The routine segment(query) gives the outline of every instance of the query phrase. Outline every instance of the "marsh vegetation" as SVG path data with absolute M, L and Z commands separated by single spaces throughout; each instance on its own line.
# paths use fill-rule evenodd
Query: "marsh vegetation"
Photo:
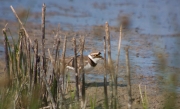
M 84 50 L 90 49 L 85 45 L 91 43 L 91 39 L 87 41 L 87 34 L 75 33 L 73 30 L 69 31 L 62 31 L 59 25 L 53 32 L 48 30 L 46 32 L 46 24 L 45 20 L 46 16 L 46 7 L 43 3 L 42 12 L 41 29 L 37 27 L 40 31 L 35 38 L 32 34 L 30 29 L 27 31 L 26 21 L 28 17 L 24 17 L 23 22 L 22 21 L 12 6 L 11 7 L 12 11 L 17 19 L 19 26 L 17 30 L 18 35 L 11 34 L 11 30 L 7 27 L 12 25 L 9 23 L 5 25 L 2 31 L 4 38 L 4 59 L 2 68 L 6 68 L 1 72 L 0 91 L 0 108 L 9 109 L 15 108 L 19 109 L 24 108 L 30 108 L 34 109 L 38 108 L 43 109 L 88 109 L 124 109 L 128 108 L 130 109 L 167 108 L 167 109 L 179 107 L 179 99 L 180 97 L 177 89 L 179 85 L 178 76 L 179 78 L 178 69 L 174 70 L 177 72 L 168 75 L 164 72 L 169 71 L 175 71 L 166 66 L 166 55 L 162 52 L 156 52 L 157 58 L 159 65 L 155 66 L 162 75 L 167 75 L 166 77 L 157 75 L 157 77 L 140 75 L 134 73 L 131 66 L 132 64 L 129 55 L 134 48 L 129 43 L 129 46 L 122 46 L 123 39 L 131 37 L 125 37 L 126 32 L 128 32 L 129 19 L 128 16 L 121 17 L 118 28 L 109 26 L 108 21 L 102 26 L 95 26 L 90 32 L 96 36 L 105 36 L 103 37 L 92 37 L 101 40 L 101 47 L 104 51 L 104 62 L 94 71 L 96 75 L 101 74 L 103 75 L 101 80 L 92 82 L 87 82 L 85 72 L 78 70 L 77 63 L 75 63 L 75 71 L 76 75 L 72 78 L 68 77 L 69 73 L 66 70 L 65 58 L 69 56 L 68 52 L 72 53 L 70 57 L 76 59 L 77 55 L 81 54 L 81 61 L 83 61 Z M 118 42 L 115 44 L 116 48 L 111 48 L 115 46 L 111 43 L 112 37 L 110 33 L 113 30 L 118 31 Z M 119 58 L 122 52 L 123 51 L 125 59 L 123 61 Z M 146 56 L 146 53 L 138 54 L 133 58 L 137 58 L 141 55 Z M 47 38 L 45 34 L 50 33 L 52 37 Z M 153 43 L 149 42 L 145 48 L 147 48 Z M 115 50 L 117 54 L 115 58 L 113 54 Z M 146 39 L 147 37 L 142 35 L 141 38 Z M 106 8 L 102 4 L 101 9 Z M 98 3 L 93 6 L 99 7 Z M 135 51 L 141 50 L 142 46 Z M 96 50 L 96 45 L 91 44 L 95 48 Z M 164 88 L 161 86 L 168 86 Z M 145 43 L 143 40 L 141 43 Z

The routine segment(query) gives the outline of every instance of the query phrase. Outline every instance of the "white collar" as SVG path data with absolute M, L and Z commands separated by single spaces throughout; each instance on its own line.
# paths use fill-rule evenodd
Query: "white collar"
M 88 55 L 88 56 L 93 62 L 97 64 L 98 63 L 94 62 L 94 60 L 91 55 Z

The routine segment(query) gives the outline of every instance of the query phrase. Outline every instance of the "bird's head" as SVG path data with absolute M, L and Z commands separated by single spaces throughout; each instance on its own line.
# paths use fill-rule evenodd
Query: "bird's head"
M 97 63 L 99 62 L 97 61 L 104 59 L 101 55 L 101 52 L 96 52 L 92 53 L 89 55 L 94 62 Z

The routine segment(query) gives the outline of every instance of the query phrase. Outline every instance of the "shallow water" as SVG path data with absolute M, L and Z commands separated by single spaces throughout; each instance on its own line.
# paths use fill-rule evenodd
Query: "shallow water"
M 28 21 L 39 23 L 41 23 L 41 8 L 43 3 L 45 3 L 47 8 L 47 17 L 46 19 L 47 23 L 53 24 L 58 25 L 56 24 L 61 24 L 63 29 L 71 29 L 76 30 L 85 26 L 99 25 L 103 25 L 107 20 L 111 26 L 119 26 L 119 16 L 127 15 L 130 20 L 130 28 L 136 28 L 140 33 L 147 34 L 157 34 L 161 35 L 174 34 L 179 33 L 180 27 L 180 21 L 179 23 L 180 16 L 179 12 L 180 8 L 180 0 L 174 0 L 173 1 L 165 0 L 161 1 L 157 0 L 151 0 L 147 1 L 141 0 L 120 0 L 122 1 L 116 0 L 111 1 L 109 0 L 97 0 L 99 1 L 93 0 L 90 1 L 72 0 L 59 1 L 55 0 L 40 0 L 38 1 L 34 0 L 28 1 L 30 0 L 0 0 L 0 8 L 1 12 L 0 14 L 0 18 L 4 20 L 16 20 L 10 8 L 11 4 L 15 9 L 19 11 L 26 10 L 30 10 L 30 14 L 28 18 Z

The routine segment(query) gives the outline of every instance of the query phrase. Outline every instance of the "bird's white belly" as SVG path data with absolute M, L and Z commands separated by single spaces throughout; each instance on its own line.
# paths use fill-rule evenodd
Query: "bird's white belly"
M 92 67 L 89 63 L 85 66 L 84 67 L 85 72 L 88 72 L 94 69 L 94 67 Z
M 84 67 L 84 71 L 87 72 L 88 72 L 94 69 L 94 67 L 92 67 L 89 63 L 85 66 Z M 65 67 L 69 70 L 74 71 L 75 70 L 74 67 L 69 66 Z

